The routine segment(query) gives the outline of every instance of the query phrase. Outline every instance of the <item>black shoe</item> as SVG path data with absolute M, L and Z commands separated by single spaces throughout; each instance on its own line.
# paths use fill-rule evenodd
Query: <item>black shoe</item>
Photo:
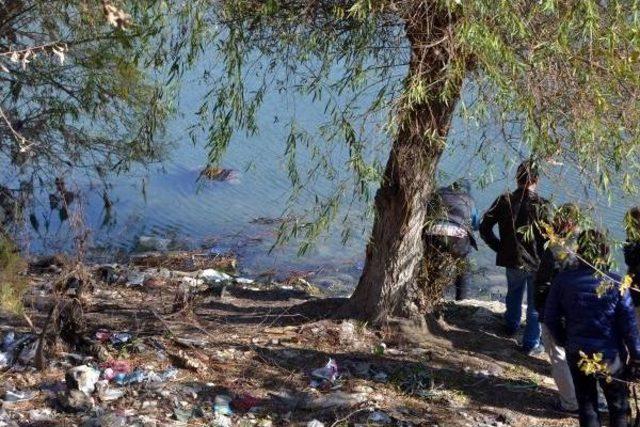
M 502 333 L 506 338 L 511 338 L 515 337 L 517 333 L 519 328 L 515 328 L 508 326 L 505 325 L 503 328 Z
M 545 348 L 542 344 L 538 344 L 538 345 L 532 348 L 528 348 L 522 347 L 522 352 L 526 354 L 528 356 L 538 356 L 544 353 L 545 352 Z
M 561 403 L 559 399 L 555 399 L 552 405 L 552 410 L 559 413 L 563 414 L 569 417 L 578 418 L 579 414 L 578 410 L 577 409 L 573 410 L 569 410 L 564 408 Z

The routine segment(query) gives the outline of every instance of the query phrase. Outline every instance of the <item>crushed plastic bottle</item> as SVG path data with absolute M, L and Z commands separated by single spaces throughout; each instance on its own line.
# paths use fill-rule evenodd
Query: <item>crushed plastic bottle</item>
M 128 374 L 120 373 L 114 377 L 114 381 L 119 385 L 123 386 L 130 385 L 143 382 L 146 378 L 145 372 L 141 370 L 136 370 Z
M 162 372 L 158 373 L 151 371 L 147 373 L 146 378 L 148 382 L 153 383 L 160 383 L 168 381 L 176 377 L 178 373 L 178 369 L 172 366 L 171 367 Z
M 4 397 L 4 402 L 16 402 L 29 400 L 36 396 L 34 392 L 23 391 L 13 390 L 6 390 Z
M 133 337 L 132 334 L 126 332 L 122 332 L 120 333 L 115 333 L 111 336 L 110 340 L 113 346 L 114 345 L 122 345 L 131 341 Z
M 330 358 L 328 362 L 324 367 L 316 369 L 311 372 L 312 379 L 310 383 L 310 387 L 320 389 L 328 389 L 332 387 L 334 383 L 338 378 L 338 368 L 337 364 L 334 360 Z
M 338 376 L 338 366 L 334 359 L 330 358 L 328 362 L 324 367 L 313 370 L 311 374 L 313 377 L 322 380 L 326 380 L 331 382 L 335 382 Z

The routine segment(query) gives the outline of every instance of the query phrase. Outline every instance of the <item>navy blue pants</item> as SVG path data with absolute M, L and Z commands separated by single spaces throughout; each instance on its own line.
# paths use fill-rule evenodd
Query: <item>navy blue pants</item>
M 578 364 L 580 357 L 578 354 L 567 354 L 567 359 L 572 376 L 579 408 L 579 419 L 581 427 L 601 427 L 601 415 L 599 410 L 598 399 L 597 384 L 599 383 L 604 393 L 607 402 L 609 413 L 609 427 L 627 427 L 629 424 L 629 392 L 626 384 L 618 381 L 607 382 L 604 378 L 599 379 L 592 375 L 587 375 L 579 369 Z M 619 377 L 621 373 L 620 371 L 611 373 L 614 378 Z

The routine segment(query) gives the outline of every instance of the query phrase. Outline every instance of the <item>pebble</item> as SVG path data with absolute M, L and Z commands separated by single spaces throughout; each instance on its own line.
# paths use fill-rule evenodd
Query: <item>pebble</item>
M 154 408 L 158 406 L 158 402 L 156 401 L 144 401 L 142 405 L 142 409 L 145 409 Z

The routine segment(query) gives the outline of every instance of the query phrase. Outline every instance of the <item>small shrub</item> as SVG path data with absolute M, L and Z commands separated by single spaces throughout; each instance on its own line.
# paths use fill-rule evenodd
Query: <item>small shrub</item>
M 27 278 L 22 274 L 26 268 L 26 263 L 21 257 L 16 247 L 9 238 L 0 234 L 0 310 L 14 314 L 23 314 L 24 307 L 22 302 L 22 298 L 27 288 Z

